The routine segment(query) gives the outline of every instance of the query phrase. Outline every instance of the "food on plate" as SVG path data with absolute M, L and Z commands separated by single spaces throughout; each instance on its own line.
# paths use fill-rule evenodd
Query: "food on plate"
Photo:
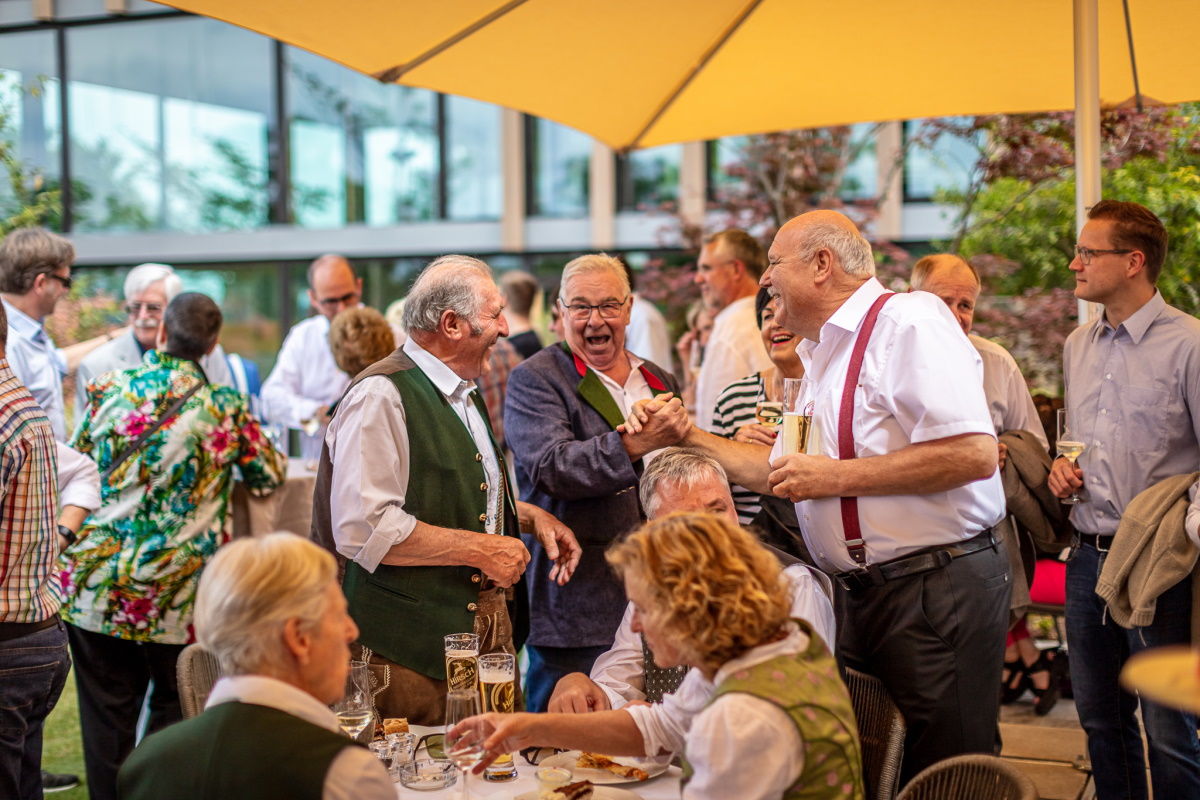
M 582 752 L 576 762 L 576 767 L 605 770 L 622 777 L 643 781 L 649 779 L 649 773 L 637 767 L 624 765 L 616 762 L 608 756 L 586 752 Z
M 409 732 L 409 726 L 407 718 L 386 718 L 376 724 L 373 739 L 381 739 L 388 735 Z
M 592 783 L 586 780 L 565 785 L 552 790 L 543 791 L 539 795 L 539 800 L 587 800 L 593 797 L 594 787 Z

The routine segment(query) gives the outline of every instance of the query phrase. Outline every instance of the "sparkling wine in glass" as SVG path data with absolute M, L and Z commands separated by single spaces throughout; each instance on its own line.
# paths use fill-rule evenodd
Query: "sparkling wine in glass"
M 782 425 L 782 455 L 808 452 L 808 442 L 813 416 L 813 403 L 811 399 L 811 388 L 809 379 L 805 378 L 793 379 L 786 377 L 783 381 Z
M 1074 466 L 1079 456 L 1084 452 L 1086 445 L 1070 428 L 1066 409 L 1058 409 L 1057 414 L 1057 431 L 1056 448 L 1058 456 L 1066 458 Z M 1065 504 L 1075 504 L 1080 502 L 1083 498 L 1074 490 L 1071 495 L 1061 501 Z
M 756 421 L 760 424 L 767 426 L 776 427 L 781 423 L 783 412 L 783 404 L 779 401 L 769 401 L 765 400 L 757 404 L 756 409 Z
M 483 735 L 478 727 L 469 724 L 456 731 L 460 724 L 480 714 L 480 693 L 474 689 L 468 690 L 451 690 L 447 695 L 445 721 L 445 751 L 448 758 L 462 771 L 462 782 L 461 799 L 466 800 L 469 796 L 467 784 L 469 770 L 479 762 L 483 755 Z
M 356 739 L 373 720 L 371 686 L 369 673 L 366 662 L 352 660 L 347 674 L 344 695 L 333 707 L 341 729 L 352 739 Z

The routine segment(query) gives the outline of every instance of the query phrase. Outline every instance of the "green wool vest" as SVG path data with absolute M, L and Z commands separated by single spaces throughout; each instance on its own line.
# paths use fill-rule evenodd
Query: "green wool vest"
M 479 570 L 466 566 L 425 566 L 405 567 L 381 565 L 371 574 L 354 562 L 347 562 L 343 586 L 351 615 L 360 629 L 359 642 L 389 660 L 438 680 L 445 680 L 444 635 L 474 630 L 475 607 L 483 578 Z M 404 500 L 404 509 L 426 524 L 483 533 L 487 510 L 487 486 L 483 458 L 463 423 L 431 381 L 401 352 L 360 374 L 359 381 L 369 373 L 388 375 L 403 401 L 410 452 L 410 475 Z M 504 536 L 518 536 L 515 506 L 506 479 Z M 485 406 L 475 392 L 474 401 L 492 437 Z M 508 469 L 492 438 L 502 473 Z
M 346 747 L 358 746 L 345 737 L 274 708 L 229 701 L 209 709 L 197 717 L 177 723 L 146 738 L 128 757 L 118 776 L 118 796 L 126 800 L 321 800 L 326 773 L 336 756 Z
M 784 800 L 863 800 L 865 796 L 860 746 L 856 721 L 848 692 L 838 672 L 835 660 L 821 639 L 805 621 L 795 620 L 809 638 L 808 648 L 800 654 L 780 656 L 730 675 L 716 687 L 707 705 L 714 703 L 723 695 L 738 692 L 746 693 L 775 704 L 786 712 L 801 736 L 804 749 L 804 764 L 798 779 L 783 795 Z M 684 782 L 690 779 L 693 771 L 685 756 L 683 764 Z

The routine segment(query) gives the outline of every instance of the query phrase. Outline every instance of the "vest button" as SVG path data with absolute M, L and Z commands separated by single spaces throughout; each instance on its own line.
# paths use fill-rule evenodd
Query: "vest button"
M 477 452 L 474 457 L 476 462 L 482 462 L 483 458 L 482 454 Z
M 467 604 L 466 609 L 470 612 L 476 612 L 478 607 L 477 603 L 473 602 Z
M 481 583 L 481 575 L 477 573 L 471 575 L 471 583 Z
M 486 513 L 479 515 L 479 522 L 484 523 L 486 523 L 487 517 Z
M 487 491 L 489 487 L 487 483 L 485 482 L 480 484 L 480 490 L 483 491 Z

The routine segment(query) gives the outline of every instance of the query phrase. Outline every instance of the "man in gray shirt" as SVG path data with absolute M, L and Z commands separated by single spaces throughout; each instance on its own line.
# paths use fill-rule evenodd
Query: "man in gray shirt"
M 1070 267 L 1076 278 L 1075 296 L 1104 306 L 1101 317 L 1073 332 L 1063 348 L 1066 406 L 1072 438 L 1086 445 L 1075 468 L 1064 458 L 1055 460 L 1048 487 L 1060 498 L 1079 490 L 1082 499 L 1070 512 L 1080 536 L 1067 570 L 1066 609 L 1072 683 L 1100 800 L 1147 797 L 1143 748 L 1135 715 L 1139 699 L 1118 686 L 1119 671 L 1129 656 L 1145 648 L 1190 643 L 1193 578 L 1185 579 L 1159 596 L 1152 624 L 1127 631 L 1112 621 L 1094 587 L 1126 506 L 1140 492 L 1165 478 L 1195 471 L 1200 464 L 1200 320 L 1166 304 L 1155 285 L 1167 252 L 1167 232 L 1158 217 L 1138 204 L 1105 200 L 1094 206 L 1080 235 Z M 1200 798 L 1200 747 L 1195 716 L 1141 700 L 1149 752 L 1150 777 L 1155 798 Z

